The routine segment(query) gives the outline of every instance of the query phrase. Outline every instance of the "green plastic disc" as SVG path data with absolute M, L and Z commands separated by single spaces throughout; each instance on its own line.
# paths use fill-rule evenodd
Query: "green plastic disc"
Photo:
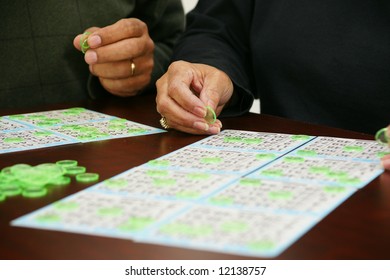
M 86 172 L 86 168 L 82 166 L 69 166 L 71 167 L 66 167 L 65 169 L 65 173 L 68 175 L 76 175 L 81 174 Z
M 3 194 L 4 195 L 8 197 L 16 196 L 20 194 L 22 191 L 20 187 L 17 187 L 13 188 L 5 188 L 2 190 Z
M 80 45 L 82 53 L 85 54 L 88 49 L 89 49 L 88 38 L 91 33 L 90 32 L 87 32 L 83 33 L 83 34 L 80 39 Z
M 387 128 L 382 128 L 376 133 L 375 137 L 376 141 L 382 144 L 386 145 L 390 143 L 390 138 L 387 133 Z
M 21 185 L 22 189 L 25 191 L 35 191 L 40 190 L 45 188 L 45 184 L 40 183 L 36 183 L 32 182 L 34 183 L 25 183 Z
M 22 195 L 23 197 L 32 198 L 42 197 L 46 195 L 47 194 L 47 190 L 46 188 L 42 188 L 40 189 L 25 189 L 22 193 Z
M 45 163 L 38 165 L 34 168 L 36 172 L 40 172 L 51 178 L 56 177 L 62 176 L 65 172 L 63 168 L 60 166 L 54 163 Z
M 78 164 L 79 163 L 75 160 L 59 160 L 61 161 L 57 161 L 56 164 L 64 168 L 68 167 L 77 166 Z
M 95 173 L 83 173 L 85 174 L 80 174 L 76 175 L 76 181 L 78 182 L 85 183 L 89 183 L 94 182 L 99 180 L 99 174 Z
M 45 173 L 34 170 L 34 171 L 26 173 L 23 175 L 18 176 L 18 180 L 23 188 L 29 188 L 38 189 L 44 187 L 49 181 L 49 174 L 45 174 Z
M 61 176 L 53 178 L 49 181 L 49 185 L 54 186 L 65 186 L 70 184 L 71 182 L 71 178 L 67 176 Z
M 22 176 L 25 174 L 23 173 L 30 172 L 32 170 L 32 166 L 27 164 L 16 164 L 12 166 L 10 166 L 10 172 L 15 176 Z
M 214 124 L 216 120 L 216 114 L 214 110 L 209 106 L 206 106 L 206 111 L 207 109 L 206 116 L 203 118 L 207 121 L 206 122 L 210 124 Z

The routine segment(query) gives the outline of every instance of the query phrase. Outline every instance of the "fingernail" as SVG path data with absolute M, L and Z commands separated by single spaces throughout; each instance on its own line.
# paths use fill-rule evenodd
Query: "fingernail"
M 88 38 L 88 45 L 93 48 L 96 47 L 100 46 L 101 44 L 101 37 L 98 35 L 93 35 Z
M 215 124 L 219 126 L 220 130 L 223 126 L 221 121 L 217 119 L 215 122 Z
M 201 122 L 195 122 L 193 126 L 196 129 L 204 131 L 208 131 L 209 129 L 209 125 L 207 123 Z
M 202 118 L 204 118 L 206 115 L 206 108 L 204 107 L 195 107 L 194 112 L 196 115 Z
M 209 134 L 219 134 L 220 132 L 220 128 L 217 126 L 213 126 L 212 128 L 211 126 L 209 130 L 207 130 L 211 133 Z
M 97 62 L 97 55 L 95 51 L 89 50 L 88 50 L 85 55 L 84 57 L 85 61 L 89 64 L 92 64 Z

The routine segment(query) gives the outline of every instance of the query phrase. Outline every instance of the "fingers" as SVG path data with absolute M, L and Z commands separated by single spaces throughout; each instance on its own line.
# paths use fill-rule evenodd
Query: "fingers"
M 95 64 L 89 66 L 90 71 L 93 75 L 98 76 L 101 84 L 107 91 L 115 95 L 124 97 L 133 96 L 135 95 L 149 84 L 151 79 L 151 75 L 154 64 L 153 58 L 141 57 L 134 60 L 126 60 L 117 62 L 113 62 L 101 64 Z
M 161 115 L 165 117 L 168 127 L 185 132 L 193 134 L 218 134 L 222 128 L 222 124 L 219 119 L 213 124 L 209 124 L 203 119 L 205 118 L 200 118 L 185 110 L 181 106 L 168 96 L 164 98 L 160 95 L 156 95 L 156 101 L 158 105 L 157 110 Z M 159 98 L 162 98 L 162 101 L 159 101 Z
M 148 33 L 147 27 L 145 23 L 135 18 L 129 19 L 122 19 L 112 25 L 107 26 L 102 28 L 92 27 L 84 31 L 89 33 L 88 40 L 88 45 L 93 49 L 103 46 L 112 44 L 123 40 L 129 38 L 134 38 L 141 37 Z M 80 40 L 84 34 L 79 34 L 74 38 L 73 43 L 76 48 L 80 50 Z
M 133 96 L 135 95 L 150 83 L 153 66 L 153 59 L 141 58 L 134 60 L 128 60 L 117 62 L 91 65 L 89 66 L 91 73 L 98 77 L 102 86 L 109 92 L 115 95 L 124 97 Z
M 90 72 L 94 75 L 98 77 L 103 87 L 108 91 L 115 95 L 124 96 L 130 96 L 134 95 L 144 88 L 150 83 L 151 75 L 154 65 L 154 43 L 150 37 L 145 23 L 137 19 L 122 19 L 112 25 L 101 28 L 92 27 L 87 30 L 90 34 L 86 40 L 89 47 L 84 56 L 84 60 L 89 66 Z M 74 46 L 79 50 L 81 50 L 82 41 L 85 35 L 79 34 L 73 41 Z
M 133 59 L 148 54 L 152 54 L 154 50 L 154 41 L 150 38 L 146 24 L 138 19 L 130 18 L 132 19 L 124 19 L 120 20 L 114 24 L 100 29 L 91 29 L 94 30 L 88 37 L 89 50 L 85 53 L 85 60 L 88 64 L 103 63 L 128 59 Z M 74 44 L 80 43 L 81 34 L 74 39 Z M 81 49 L 79 45 L 77 49 Z
M 205 77 L 204 85 L 201 92 L 200 99 L 208 106 L 209 106 L 215 110 L 217 115 L 219 115 L 226 104 L 232 96 L 233 89 L 233 85 L 230 79 L 224 72 L 220 71 L 213 71 Z
M 86 30 L 91 34 L 87 38 L 89 48 L 85 54 L 85 61 L 89 64 L 105 63 L 129 59 L 133 59 L 144 56 L 152 57 L 154 50 L 154 41 L 150 38 L 146 24 L 138 19 L 132 18 L 130 19 L 124 19 L 120 20 L 114 24 L 103 28 L 92 27 Z M 73 45 L 79 50 L 81 50 L 82 39 L 85 34 L 78 34 L 73 41 Z
M 146 75 L 150 76 L 152 72 L 154 65 L 153 57 L 140 57 L 133 60 L 126 60 L 115 62 L 111 62 L 99 64 L 94 64 L 89 66 L 89 69 L 92 74 L 99 77 L 107 79 L 122 79 L 146 74 Z
M 94 49 L 89 49 L 85 54 L 84 60 L 85 58 L 86 63 L 90 64 L 105 63 L 115 61 L 119 61 L 127 59 L 134 59 L 145 55 L 150 56 L 153 54 L 154 48 L 154 43 L 148 35 L 141 37 L 124 39 L 109 45 L 102 46 L 98 48 Z
M 213 124 L 209 124 L 204 118 L 206 115 L 206 106 L 209 105 L 214 109 L 221 103 L 221 96 L 225 99 L 229 95 L 227 90 L 228 86 L 215 84 L 222 81 L 219 77 L 222 72 L 217 69 L 210 66 L 198 64 L 193 64 L 182 61 L 178 61 L 171 64 L 166 74 L 156 82 L 157 90 L 156 102 L 157 104 L 157 111 L 166 118 L 168 125 L 172 128 L 186 132 L 196 134 L 218 134 L 223 124 L 218 120 Z
M 141 37 L 148 33 L 148 29 L 146 24 L 140 20 L 135 18 L 128 18 L 126 19 L 122 19 L 113 24 L 99 29 L 92 33 L 89 37 L 88 42 L 91 48 L 96 48 L 101 46 L 110 45 L 117 42 L 121 41 L 127 38 L 134 38 Z M 99 38 L 94 38 L 94 36 L 101 37 Z
M 158 112 L 166 118 L 168 126 L 175 129 L 194 134 L 215 134 L 219 133 L 222 126 L 220 120 L 212 125 L 208 124 L 203 117 L 199 117 L 190 112 L 186 110 L 181 106 L 174 100 L 168 96 L 164 98 L 160 95 L 157 95 L 156 100 L 157 104 L 159 104 L 157 108 Z M 161 101 L 158 100 L 162 97 Z
M 183 63 L 174 63 L 169 68 L 167 73 L 156 82 L 157 90 L 156 102 L 157 104 L 157 111 L 166 118 L 171 128 L 172 127 L 187 132 L 197 130 L 201 133 L 205 133 L 209 127 L 204 119 L 206 112 L 205 106 L 201 100 L 191 91 L 191 83 L 195 78 L 193 73 L 194 69 L 189 64 Z
M 140 75 L 129 78 L 121 79 L 107 79 L 99 77 L 100 82 L 103 87 L 109 92 L 115 95 L 123 97 L 127 97 L 136 95 L 140 91 L 150 82 L 150 75 Z
M 75 37 L 73 41 L 73 43 L 74 47 L 80 51 L 81 51 L 81 47 L 83 35 L 87 32 L 90 33 L 90 34 L 99 29 L 98 27 L 91 27 L 91 28 L 86 29 L 84 34 L 80 34 Z
M 384 169 L 389 170 L 390 170 L 390 154 L 385 156 L 381 159 L 382 166 L 384 167 Z
M 382 157 L 381 162 L 382 165 L 384 169 L 389 170 L 390 170 L 390 154 L 389 154 Z M 387 126 L 386 130 L 385 134 L 386 132 L 386 138 L 389 139 L 390 139 L 390 125 L 388 126 Z M 390 141 L 388 141 L 388 145 L 390 148 Z
M 169 121 L 167 121 L 169 128 L 173 128 L 177 130 L 192 134 L 201 135 L 212 135 L 217 134 L 221 131 L 222 123 L 219 121 L 221 120 L 217 120 L 215 124 L 211 125 L 206 129 L 204 129 L 200 128 L 200 129 L 183 126 L 179 124 L 172 123 Z

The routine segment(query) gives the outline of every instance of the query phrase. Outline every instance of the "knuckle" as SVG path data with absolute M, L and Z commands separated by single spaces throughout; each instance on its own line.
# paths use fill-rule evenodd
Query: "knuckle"
M 179 87 L 177 83 L 173 82 L 171 82 L 168 86 L 168 92 L 173 96 L 179 91 Z
M 146 49 L 147 49 L 151 52 L 153 52 L 155 48 L 155 44 L 153 40 L 149 37 L 149 38 L 146 43 Z

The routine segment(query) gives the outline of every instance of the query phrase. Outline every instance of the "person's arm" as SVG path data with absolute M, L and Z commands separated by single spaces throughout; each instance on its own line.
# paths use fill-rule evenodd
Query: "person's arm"
M 173 57 L 173 61 L 182 60 L 189 62 L 206 64 L 214 67 L 226 73 L 232 81 L 234 86 L 234 100 L 232 99 L 222 112 L 222 116 L 233 116 L 240 115 L 249 111 L 253 102 L 255 89 L 253 87 L 253 81 L 250 42 L 251 23 L 253 8 L 253 0 L 216 0 L 212 1 L 204 0 L 200 0 L 197 5 L 187 16 L 187 28 L 185 33 L 175 48 Z

